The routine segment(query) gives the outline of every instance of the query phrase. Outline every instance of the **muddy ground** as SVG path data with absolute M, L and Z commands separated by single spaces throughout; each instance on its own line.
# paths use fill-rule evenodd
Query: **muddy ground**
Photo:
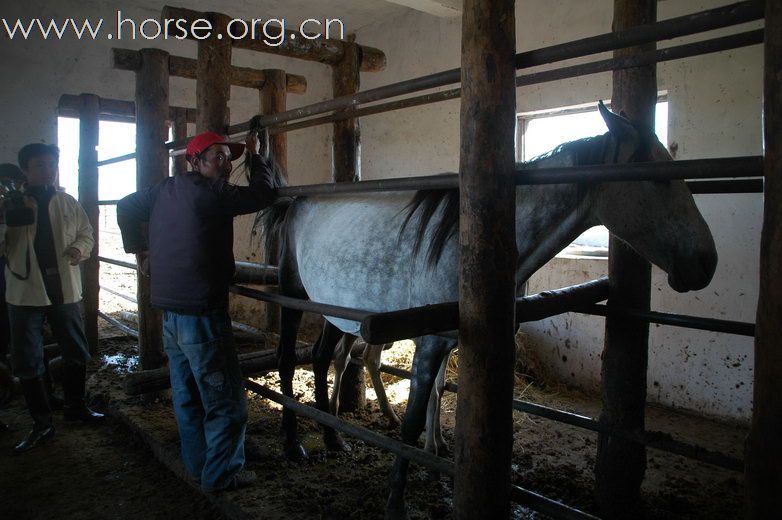
M 146 443 L 130 432 L 125 422 L 112 419 L 103 427 L 70 426 L 56 418 L 57 435 L 48 445 L 24 455 L 11 455 L 11 447 L 30 424 L 20 398 L 0 410 L 0 416 L 14 431 L 0 434 L 0 517 L 10 519 L 50 519 L 221 518 L 221 513 L 206 498 L 157 461 Z M 235 510 L 231 517 L 282 519 L 382 519 L 391 456 L 352 439 L 349 453 L 331 453 L 324 450 L 317 425 L 305 419 L 299 422 L 311 458 L 303 464 L 293 464 L 281 457 L 278 406 L 258 397 L 251 397 L 246 446 L 248 468 L 259 473 L 257 485 L 225 496 Z M 596 434 L 521 413 L 515 413 L 513 483 L 587 511 L 595 512 L 591 494 L 596 446 Z M 647 477 L 643 489 L 648 519 L 725 519 L 741 517 L 743 475 L 649 449 Z M 91 366 L 90 392 L 104 409 L 119 410 L 125 419 L 153 435 L 161 450 L 176 459 L 178 438 L 169 403 L 163 398 L 149 405 L 125 395 L 121 387 L 122 374 L 133 366 L 136 342 L 104 332 L 100 353 Z M 651 407 L 648 413 L 648 429 L 669 432 L 679 439 L 739 457 L 746 432 L 742 427 L 715 422 Z M 407 490 L 412 519 L 450 518 L 452 486 L 447 479 L 432 480 L 426 470 L 412 465 Z M 517 397 L 594 417 L 599 414 L 599 401 L 552 385 L 538 387 L 521 377 L 516 387 Z M 398 431 L 389 429 L 369 389 L 367 408 L 344 416 L 349 420 L 398 439 Z M 408 382 L 384 375 L 392 404 L 399 415 L 403 415 Z M 313 400 L 313 379 L 305 367 L 297 371 L 296 394 L 302 402 Z M 455 395 L 447 394 L 443 406 L 443 426 L 446 439 L 453 443 Z M 409 345 L 399 344 L 386 356 L 385 361 L 407 368 L 410 358 Z M 539 518 L 543 516 L 515 506 L 514 518 Z M 256 380 L 277 389 L 276 376 L 269 375 Z M 269 345 L 255 345 L 245 338 L 245 350 Z

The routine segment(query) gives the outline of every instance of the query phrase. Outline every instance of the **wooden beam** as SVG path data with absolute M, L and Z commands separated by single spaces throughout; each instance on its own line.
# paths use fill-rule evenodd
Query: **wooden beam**
M 231 21 L 228 16 L 217 13 L 206 13 L 214 29 L 212 37 L 198 41 L 197 82 L 196 89 L 197 109 L 196 134 L 208 131 L 220 133 L 225 133 L 230 121 L 230 115 L 228 104 L 230 97 L 230 74 L 232 49 L 230 41 L 221 39 L 216 36 L 225 33 L 227 24 Z
M 765 154 L 764 165 L 765 186 L 764 217 L 760 248 L 760 280 L 756 326 L 752 423 L 747 443 L 746 463 L 747 519 L 760 520 L 777 516 L 782 508 L 782 416 L 782 328 L 782 92 L 779 87 L 782 76 L 782 2 L 767 1 L 766 6 L 765 28 L 764 113 L 763 117 Z
M 99 119 L 102 121 L 118 121 L 135 123 L 136 119 L 135 102 L 122 100 L 102 98 L 99 98 Z M 71 117 L 78 118 L 81 110 L 81 96 L 75 95 L 65 94 L 60 97 L 58 104 L 58 115 L 64 117 Z M 174 115 L 177 111 L 181 111 L 185 114 L 186 122 L 194 125 L 196 118 L 196 109 L 172 106 L 169 111 L 169 119 L 173 121 Z
M 266 71 L 242 67 L 230 66 L 230 81 L 231 85 L 256 89 L 261 89 L 267 83 Z M 181 77 L 191 79 L 196 79 L 197 73 L 197 60 L 189 58 L 174 56 L 169 57 L 169 75 L 173 77 Z M 140 65 L 140 57 L 137 50 L 118 48 L 112 48 L 114 69 L 123 70 L 137 70 Z M 285 84 L 287 92 L 297 94 L 305 93 L 307 88 L 307 82 L 304 76 L 293 74 L 287 74 L 285 78 Z
M 260 92 L 260 108 L 262 114 L 275 114 L 287 111 L 286 74 L 284 70 L 274 69 L 264 70 L 267 80 Z M 282 169 L 287 181 L 287 134 L 279 133 L 269 138 L 273 156 Z M 280 320 L 280 306 L 268 302 L 265 306 L 266 318 L 265 327 L 267 331 L 278 331 Z M 273 236 L 268 242 L 269 246 L 268 250 L 264 251 L 266 265 L 277 265 L 279 260 L 279 240 Z
M 361 180 L 361 152 L 359 120 L 355 118 L 333 122 L 332 153 L 332 181 L 337 182 L 352 182 Z M 343 58 L 332 69 L 333 97 L 356 94 L 360 88 L 360 72 L 361 50 L 357 44 L 346 41 Z M 339 399 L 341 411 L 350 412 L 363 408 L 366 403 L 366 382 L 364 368 L 350 363 L 343 373 Z
M 187 120 L 187 110 L 185 109 L 172 107 L 170 114 L 172 137 L 175 140 L 184 139 L 188 137 Z M 185 155 L 181 154 L 172 158 L 173 163 L 172 168 L 173 175 L 180 175 L 187 172 L 187 160 Z
M 99 143 L 99 124 L 100 100 L 98 96 L 90 94 L 79 95 L 80 106 L 79 115 L 80 119 L 79 164 L 79 186 L 78 190 L 79 201 L 85 212 L 93 229 L 94 245 L 92 252 L 82 252 L 90 255 L 82 267 L 83 281 L 83 297 L 85 317 L 85 331 L 91 355 L 96 353 L 98 344 L 99 275 L 100 263 L 98 259 L 99 253 L 99 221 L 97 147 Z
M 345 50 L 345 42 L 337 39 L 307 39 L 297 32 L 286 30 L 284 41 L 281 45 L 268 45 L 262 38 L 252 39 L 249 35 L 245 38 L 239 39 L 226 39 L 235 47 L 333 65 L 337 64 L 343 57 Z M 386 65 L 386 56 L 381 50 L 366 46 L 361 46 L 361 58 L 360 67 L 362 72 L 373 72 L 383 70 Z M 216 13 L 205 13 L 183 8 L 164 6 L 161 16 L 162 20 L 170 19 L 185 20 L 188 27 L 197 19 L 210 19 Z M 187 37 L 191 39 L 196 39 L 188 32 Z M 245 22 L 249 28 L 251 23 Z
M 615 430 L 626 432 L 643 431 L 645 427 L 646 377 L 647 372 L 649 323 L 608 316 L 606 320 L 604 347 L 602 358 L 603 404 L 600 421 Z M 604 518 L 626 518 L 641 511 L 640 488 L 646 470 L 646 451 L 644 446 L 602 432 L 598 438 L 595 489 L 596 502 Z M 621 241 L 611 236 L 609 243 L 610 306 L 650 310 L 651 276 L 651 265 Z M 612 107 L 615 112 L 623 111 L 632 119 L 653 128 L 657 96 L 656 65 L 613 71 Z M 637 25 L 650 24 L 656 22 L 657 0 L 614 0 L 613 31 L 628 30 Z M 617 58 L 655 51 L 655 43 L 616 51 L 613 55 Z
M 168 129 L 166 119 L 169 113 L 169 96 L 168 53 L 158 49 L 142 49 L 142 63 L 136 75 L 135 105 L 137 109 L 136 147 L 137 153 L 137 189 L 141 190 L 152 186 L 168 176 L 169 156 L 164 144 L 168 137 Z M 140 365 L 142 369 L 154 369 L 165 365 L 162 343 L 162 317 L 160 311 L 153 309 L 150 304 L 150 278 L 139 273 L 137 294 L 139 315 L 139 339 Z
M 454 518 L 461 520 L 480 518 L 509 518 L 510 483 L 513 436 L 512 413 L 515 343 L 515 272 L 517 253 L 515 246 L 514 132 L 515 126 L 515 9 L 513 0 L 465 0 L 462 21 L 462 78 L 460 180 L 460 259 L 459 263 L 460 309 L 459 391 L 457 404 L 455 460 Z

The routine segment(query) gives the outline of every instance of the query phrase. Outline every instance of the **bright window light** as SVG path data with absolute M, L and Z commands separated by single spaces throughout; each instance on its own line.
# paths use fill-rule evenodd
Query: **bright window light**
M 521 149 L 517 155 L 524 163 L 551 150 L 562 143 L 605 133 L 606 126 L 596 107 L 589 107 L 570 107 L 528 114 L 521 114 L 518 118 L 519 127 L 523 133 L 520 137 Z M 561 253 L 594 256 L 605 256 L 607 252 L 609 232 L 604 226 L 597 226 L 588 230 L 581 235 Z M 655 131 L 661 143 L 667 144 L 668 128 L 668 100 L 658 101 L 656 108 Z
M 58 145 L 60 149 L 59 184 L 71 195 L 78 198 L 78 161 L 80 141 L 79 137 L 79 119 L 60 117 L 58 121 Z M 99 200 L 116 200 L 136 190 L 136 164 L 135 159 L 99 167 Z M 136 143 L 135 124 L 127 123 L 101 121 L 99 129 L 98 161 L 134 152 Z

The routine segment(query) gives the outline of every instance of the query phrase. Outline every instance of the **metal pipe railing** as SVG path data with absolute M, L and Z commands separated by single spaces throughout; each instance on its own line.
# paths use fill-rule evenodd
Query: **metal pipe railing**
M 613 182 L 639 180 L 657 180 L 730 178 L 762 176 L 763 157 L 758 156 L 732 158 L 600 165 L 536 169 L 524 164 L 517 165 L 515 181 L 517 185 Z M 278 195 L 291 197 L 366 192 L 399 191 L 429 189 L 458 189 L 458 174 L 450 172 L 438 175 L 341 183 L 326 183 L 278 188 Z

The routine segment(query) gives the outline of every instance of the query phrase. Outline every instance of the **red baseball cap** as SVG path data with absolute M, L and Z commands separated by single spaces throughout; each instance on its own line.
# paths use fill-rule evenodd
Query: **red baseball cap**
M 209 147 L 216 144 L 223 144 L 228 146 L 230 151 L 232 160 L 238 158 L 244 151 L 245 147 L 245 143 L 230 142 L 226 136 L 213 132 L 203 132 L 193 137 L 189 142 L 186 149 L 186 155 L 189 162 L 191 162 L 193 157 L 202 153 Z

